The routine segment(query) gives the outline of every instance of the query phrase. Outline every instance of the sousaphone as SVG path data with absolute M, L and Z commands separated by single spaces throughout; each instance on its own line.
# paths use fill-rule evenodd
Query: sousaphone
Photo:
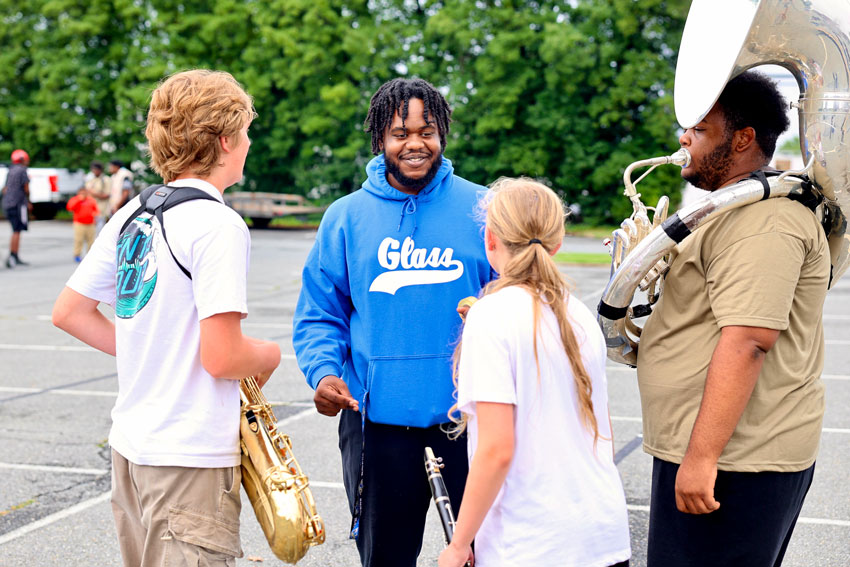
M 815 212 L 826 231 L 832 266 L 830 288 L 850 266 L 850 241 L 846 215 L 850 208 L 850 0 L 693 0 L 687 19 L 676 68 L 674 99 L 677 120 L 684 129 L 696 125 L 711 110 L 728 81 L 744 71 L 760 65 L 773 64 L 786 68 L 795 78 L 800 90 L 799 99 L 791 105 L 799 111 L 800 140 L 804 169 L 769 178 L 769 188 L 756 180 L 747 180 L 713 192 L 666 219 L 666 203 L 655 208 L 651 223 L 630 178 L 632 168 L 672 162 L 684 167 L 691 157 L 681 150 L 672 156 L 640 161 L 627 167 L 626 194 L 631 197 L 636 211 L 614 235 L 612 274 L 599 306 L 599 322 L 606 337 L 609 359 L 635 367 L 640 329 L 632 320 L 646 314 L 649 309 L 632 308 L 631 303 L 638 287 L 650 291 L 649 304 L 657 300 L 667 265 L 665 260 L 674 246 L 709 220 L 732 209 L 766 198 L 802 194 L 808 181 L 824 199 Z

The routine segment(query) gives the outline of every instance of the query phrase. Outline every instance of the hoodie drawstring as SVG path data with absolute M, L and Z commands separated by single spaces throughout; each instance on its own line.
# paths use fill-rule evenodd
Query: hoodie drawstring
M 416 217 L 417 205 L 415 196 L 410 195 L 404 203 L 402 209 L 397 231 L 400 231 L 401 226 L 403 222 L 405 215 L 413 215 L 414 223 L 414 227 L 411 236 L 414 234 L 418 225 Z

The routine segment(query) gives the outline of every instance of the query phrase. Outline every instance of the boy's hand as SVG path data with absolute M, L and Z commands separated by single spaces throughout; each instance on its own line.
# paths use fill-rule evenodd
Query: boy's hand
M 269 368 L 262 369 L 254 374 L 255 379 L 259 387 L 262 388 L 269 379 L 279 364 L 281 359 L 279 346 L 276 342 L 253 339 L 250 340 L 255 341 L 258 346 L 268 350 L 271 354 L 271 360 L 275 361 Z
M 267 382 L 271 376 L 273 370 L 268 372 L 263 372 L 255 373 L 253 376 L 259 388 L 262 388 Z

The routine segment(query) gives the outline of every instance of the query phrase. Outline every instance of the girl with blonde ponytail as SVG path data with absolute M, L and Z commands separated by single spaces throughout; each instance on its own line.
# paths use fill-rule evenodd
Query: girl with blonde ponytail
M 455 433 L 468 429 L 470 468 L 453 540 L 440 556 L 439 567 L 459 567 L 472 558 L 471 543 L 475 540 L 475 566 L 553 565 L 590 567 L 627 566 L 630 553 L 627 510 L 622 485 L 613 460 L 613 444 L 608 408 L 604 339 L 592 313 L 569 293 L 569 288 L 552 258 L 563 240 L 565 212 L 562 202 L 551 189 L 528 178 L 502 178 L 493 184 L 481 204 L 486 217 L 485 242 L 488 261 L 500 276 L 483 289 L 482 296 L 469 310 L 454 365 L 459 399 L 450 416 L 458 424 Z

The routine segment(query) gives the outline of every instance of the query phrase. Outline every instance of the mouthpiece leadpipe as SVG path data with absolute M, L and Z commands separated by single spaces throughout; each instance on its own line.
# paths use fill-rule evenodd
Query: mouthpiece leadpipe
M 638 195 L 634 186 L 638 183 L 656 167 L 660 165 L 672 164 L 684 167 L 690 166 L 691 158 L 689 151 L 684 148 L 680 148 L 677 152 L 668 156 L 663 156 L 637 161 L 629 165 L 626 169 L 623 177 L 625 189 L 624 193 L 633 200 Z M 651 166 L 644 174 L 635 181 L 633 183 L 630 176 L 635 168 Z

